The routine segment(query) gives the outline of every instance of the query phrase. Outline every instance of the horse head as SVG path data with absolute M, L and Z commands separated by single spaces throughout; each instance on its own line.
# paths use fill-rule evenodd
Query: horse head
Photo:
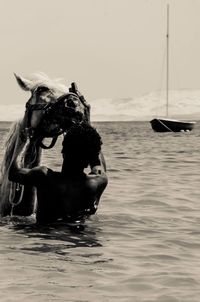
M 31 96 L 26 104 L 26 109 L 23 121 L 24 127 L 28 136 L 35 139 L 39 139 L 42 143 L 43 138 L 48 137 L 57 138 L 57 136 L 68 130 L 73 123 L 89 122 L 90 111 L 90 107 L 86 102 L 84 98 L 79 92 L 75 83 L 72 83 L 72 85 L 69 89 L 65 86 L 57 83 L 56 81 L 52 81 L 44 75 L 38 75 L 36 79 L 32 80 L 23 78 L 15 74 L 16 79 L 19 85 L 22 89 L 31 93 Z M 40 145 L 44 148 L 44 144 Z
M 41 148 L 51 148 L 53 147 L 58 136 L 68 130 L 73 123 L 90 122 L 90 107 L 78 90 L 74 82 L 69 90 L 66 86 L 58 83 L 58 81 L 51 81 L 46 75 L 38 74 L 35 78 L 25 79 L 15 74 L 17 82 L 22 89 L 31 93 L 30 97 L 26 104 L 26 107 L 23 119 L 14 123 L 10 130 L 5 146 L 5 151 L 0 170 L 2 181 L 0 188 L 0 215 L 4 216 L 12 214 L 19 215 L 31 215 L 34 211 L 36 202 L 35 195 L 35 191 L 34 187 L 26 185 L 24 186 L 8 181 L 8 171 L 13 158 L 18 154 L 21 158 L 20 165 L 25 168 L 32 168 L 40 164 L 41 158 Z M 46 147 L 42 142 L 45 137 L 52 137 L 52 142 L 49 147 Z

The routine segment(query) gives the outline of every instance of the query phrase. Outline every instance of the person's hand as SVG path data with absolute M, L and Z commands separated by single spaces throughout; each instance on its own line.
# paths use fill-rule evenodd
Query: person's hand
M 98 166 L 94 166 L 91 170 L 91 174 L 95 174 L 98 175 L 96 174 L 101 175 L 102 173 L 102 168 L 99 164 Z

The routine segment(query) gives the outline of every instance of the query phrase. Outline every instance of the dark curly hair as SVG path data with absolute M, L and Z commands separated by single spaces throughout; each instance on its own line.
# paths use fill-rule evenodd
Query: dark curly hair
M 80 124 L 76 124 L 72 126 L 66 134 L 63 141 L 63 145 L 62 152 L 64 156 L 70 155 L 70 158 L 76 159 L 77 161 L 81 160 L 84 161 L 86 166 L 89 164 L 94 163 L 97 161 L 99 153 L 101 150 L 102 141 L 100 136 L 96 129 L 86 123 L 82 123 Z

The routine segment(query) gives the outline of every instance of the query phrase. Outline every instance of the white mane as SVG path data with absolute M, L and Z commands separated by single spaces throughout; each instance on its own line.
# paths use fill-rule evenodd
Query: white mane
M 42 85 L 46 86 L 54 92 L 55 96 L 59 97 L 60 96 L 64 94 L 69 92 L 69 87 L 61 82 L 64 80 L 60 78 L 54 79 L 50 79 L 46 74 L 42 72 L 37 72 L 39 73 L 35 73 L 30 76 L 26 77 L 30 82 L 29 84 L 30 90 L 32 90 Z

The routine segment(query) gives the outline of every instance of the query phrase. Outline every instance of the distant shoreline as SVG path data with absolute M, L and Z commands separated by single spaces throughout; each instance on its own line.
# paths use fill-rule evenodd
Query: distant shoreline
M 100 121 L 96 120 L 90 121 L 93 123 L 130 123 L 134 122 L 135 123 L 148 122 L 153 118 L 148 118 L 150 119 L 142 120 L 98 120 Z M 0 121 L 0 124 L 11 124 L 15 122 L 14 120 L 12 121 Z M 184 119 L 184 118 L 181 120 L 187 121 L 192 120 L 199 123 L 200 119 Z

